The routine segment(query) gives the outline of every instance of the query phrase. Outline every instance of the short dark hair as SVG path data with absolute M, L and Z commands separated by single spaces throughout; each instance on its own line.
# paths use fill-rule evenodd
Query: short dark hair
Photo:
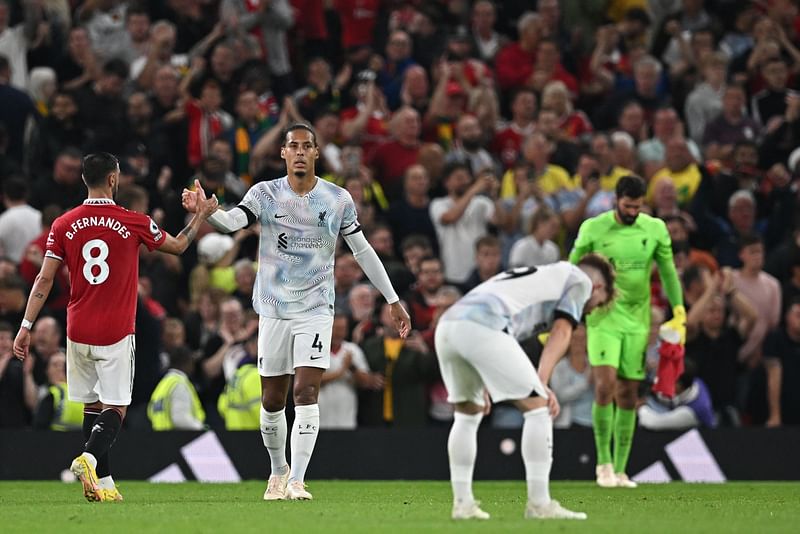
M 83 179 L 87 187 L 97 187 L 103 185 L 108 175 L 116 171 L 120 161 L 113 154 L 103 152 L 86 155 L 83 160 Z
M 27 199 L 29 191 L 28 185 L 24 178 L 20 176 L 10 176 L 3 184 L 2 191 L 5 198 L 11 201 L 19 201 Z
M 170 367 L 175 368 L 182 368 L 191 362 L 193 358 L 191 350 L 187 347 L 183 346 L 178 346 L 169 351 L 169 359 Z
M 763 244 L 763 240 L 760 235 L 755 233 L 751 233 L 743 236 L 739 240 L 738 245 L 738 249 L 740 251 L 746 247 L 756 244 Z
M 619 199 L 626 197 L 634 199 L 637 199 L 645 196 L 647 189 L 647 184 L 641 177 L 633 175 L 626 175 L 619 179 L 616 185 L 616 198 Z
M 317 144 L 316 133 L 312 126 L 306 123 L 302 122 L 296 122 L 291 124 L 284 129 L 282 137 L 283 141 L 282 145 L 285 146 L 287 139 L 289 133 L 296 130 L 305 130 L 309 132 L 312 136 L 314 145 L 316 148 Z
M 138 2 L 132 2 L 128 8 L 126 12 L 126 19 L 128 19 L 134 15 L 142 15 L 147 16 L 150 20 L 150 15 L 148 11 L 145 6 Z
M 127 209 L 132 209 L 132 206 L 137 202 L 143 202 L 148 205 L 149 201 L 149 197 L 147 192 L 143 187 L 133 184 L 120 188 L 116 195 L 116 202 L 121 206 Z
M 42 227 L 50 227 L 55 220 L 64 212 L 61 207 L 55 204 L 47 204 L 42 210 Z
M 432 243 L 429 237 L 423 234 L 410 234 L 401 241 L 401 251 L 404 251 L 413 248 L 417 247 L 432 251 L 433 247 Z
M 481 247 L 488 247 L 501 248 L 501 244 L 499 239 L 497 237 L 490 234 L 488 234 L 478 239 L 475 243 L 475 249 L 476 253 Z
M 687 228 L 687 222 L 684 217 L 679 214 L 671 213 L 664 215 L 661 217 L 664 223 L 667 224 L 671 222 L 680 222 L 684 228 Z
M 610 301 L 615 293 L 614 284 L 615 284 L 616 274 L 613 266 L 608 259 L 597 253 L 589 253 L 580 258 L 577 264 L 579 266 L 586 266 L 597 270 L 603 278 Z
M 465 170 L 472 178 L 472 173 L 471 169 L 467 163 L 460 161 L 453 161 L 446 164 L 442 172 L 443 179 L 446 179 L 456 172 L 460 170 Z
M 440 257 L 433 255 L 427 255 L 425 256 L 419 260 L 419 264 L 420 266 L 424 263 L 433 261 L 438 262 L 440 266 L 444 265 L 443 261 Z
M 672 241 L 672 251 L 674 256 L 681 253 L 690 254 L 691 249 L 688 241 Z
M 105 63 L 102 70 L 103 74 L 109 76 L 116 76 L 124 80 L 128 78 L 129 72 L 129 65 L 124 60 L 117 58 L 113 58 Z
M 685 289 L 691 286 L 694 282 L 702 280 L 702 273 L 705 267 L 697 264 L 690 264 L 684 271 L 682 276 L 682 280 L 684 288 Z

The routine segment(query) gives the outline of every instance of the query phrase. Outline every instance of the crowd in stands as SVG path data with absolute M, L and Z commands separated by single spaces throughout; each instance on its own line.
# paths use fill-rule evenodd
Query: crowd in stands
M 227 207 L 235 206 L 251 184 L 286 175 L 280 152 L 282 128 L 297 120 L 312 124 L 321 151 L 316 174 L 348 189 L 358 207 L 360 223 L 412 314 L 413 334 L 401 341 L 383 303 L 343 244 L 335 262 L 336 311 L 331 367 L 323 377 L 320 404 L 322 428 L 446 424 L 452 417 L 433 350 L 433 334 L 439 315 L 465 292 L 504 268 L 551 263 L 566 257 L 583 220 L 615 207 L 614 188 L 619 177 L 635 173 L 648 180 L 647 211 L 667 222 L 688 311 L 687 366 L 675 400 L 649 399 L 644 417 L 688 407 L 702 426 L 800 424 L 800 91 L 800 10 L 797 0 L 81 0 L 0 0 L 0 177 L 3 205 L 0 217 L 0 428 L 79 428 L 80 412 L 65 397 L 64 333 L 69 281 L 62 272 L 33 331 L 32 356 L 23 363 L 12 357 L 11 346 L 54 219 L 86 198 L 80 158 L 94 151 L 118 154 L 123 181 L 116 202 L 146 214 L 174 234 L 186 224 L 179 193 L 197 179 Z M 127 424 L 131 428 L 258 428 L 257 319 L 251 303 L 259 225 L 226 237 L 210 228 L 182 258 L 141 250 L 135 384 Z M 591 425 L 592 386 L 583 334 L 579 335 L 553 374 L 553 387 L 565 408 L 556 426 Z M 652 283 L 653 332 L 669 309 L 655 275 Z M 522 422 L 498 405 L 489 424 L 514 427 Z M 647 355 L 650 370 L 657 368 L 656 334 Z M 525 343 L 534 359 L 541 348 L 538 338 Z

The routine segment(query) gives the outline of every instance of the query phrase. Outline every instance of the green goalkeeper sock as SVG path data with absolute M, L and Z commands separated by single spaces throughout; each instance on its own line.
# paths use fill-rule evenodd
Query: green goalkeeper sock
M 611 451 L 611 444 L 612 430 L 614 419 L 614 405 L 610 404 L 602 406 L 593 401 L 592 408 L 593 431 L 595 440 L 597 455 L 597 465 L 607 464 L 612 462 Z
M 624 473 L 626 468 L 632 444 L 636 421 L 636 414 L 635 410 L 629 409 L 622 409 L 618 407 L 616 411 L 616 416 L 614 422 L 614 469 L 615 473 Z

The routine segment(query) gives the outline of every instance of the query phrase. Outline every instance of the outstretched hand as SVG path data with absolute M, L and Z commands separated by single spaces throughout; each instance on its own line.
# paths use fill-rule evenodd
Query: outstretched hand
M 194 190 L 184 189 L 181 196 L 182 205 L 187 212 L 192 213 L 196 213 L 199 205 L 203 202 L 207 200 L 205 192 L 199 180 L 195 179 L 194 186 Z
M 399 301 L 390 305 L 390 314 L 400 337 L 404 339 L 407 337 L 411 329 L 411 320 L 408 313 Z

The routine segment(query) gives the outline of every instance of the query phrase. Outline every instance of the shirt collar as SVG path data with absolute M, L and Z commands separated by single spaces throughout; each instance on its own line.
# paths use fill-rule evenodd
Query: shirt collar
M 83 201 L 83 205 L 115 205 L 114 200 L 106 198 L 88 198 Z

